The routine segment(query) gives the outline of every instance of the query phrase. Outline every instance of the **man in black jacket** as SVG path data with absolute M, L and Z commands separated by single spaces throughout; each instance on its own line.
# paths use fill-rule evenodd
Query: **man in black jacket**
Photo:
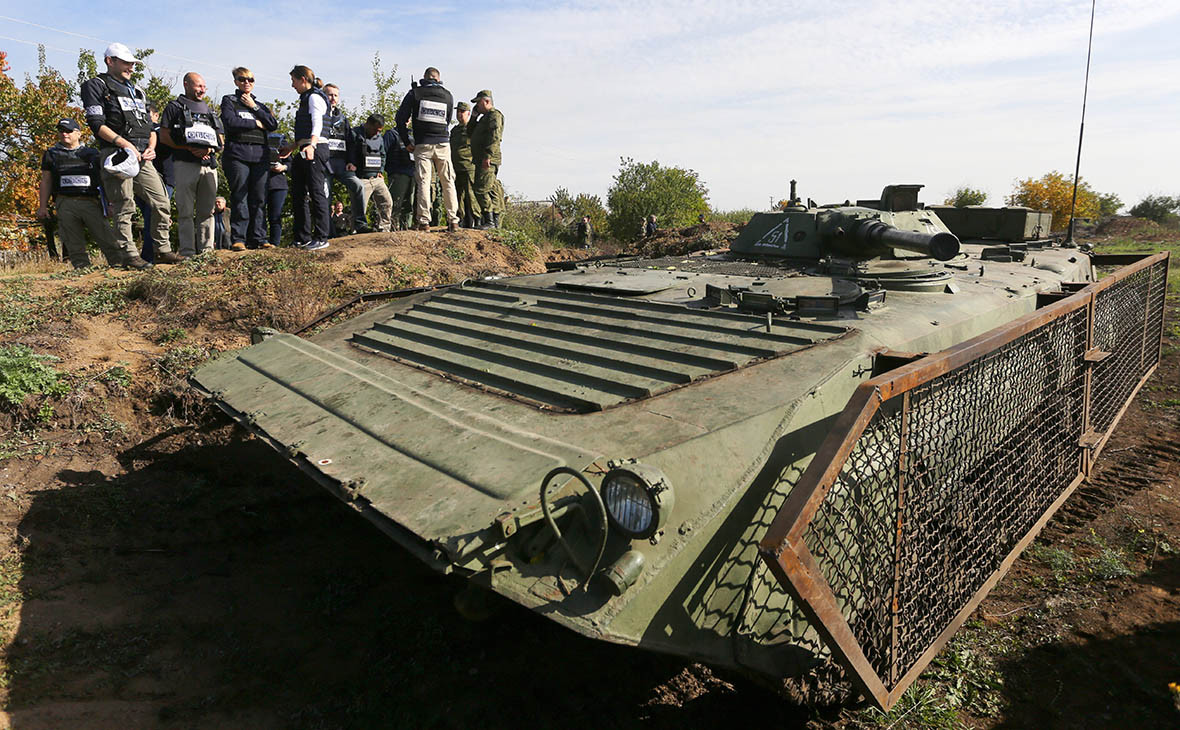
M 112 43 L 103 54 L 107 71 L 82 84 L 81 97 L 88 125 L 94 133 L 104 160 L 121 149 L 141 162 L 137 175 L 128 178 L 103 170 L 102 183 L 109 205 L 116 243 L 123 251 L 123 266 L 143 270 L 151 265 L 142 259 L 133 239 L 131 222 L 135 208 L 134 197 L 138 195 L 147 201 L 152 210 L 153 237 L 157 245 L 156 263 L 178 263 L 184 259 L 172 252 L 168 237 L 171 224 L 170 202 L 155 167 L 145 163 L 155 159 L 157 138 L 148 113 L 146 94 L 131 81 L 132 72 L 139 61 L 123 43 Z
M 454 172 L 451 159 L 449 127 L 452 120 L 454 103 L 452 94 L 442 86 L 438 69 L 430 67 L 425 70 L 420 84 L 411 89 L 400 105 L 395 120 L 398 134 L 408 150 L 414 154 L 416 191 L 415 230 L 428 230 L 431 210 L 431 172 L 432 166 L 442 185 L 448 220 L 448 231 L 458 231 L 458 208 Z M 413 124 L 414 140 L 410 140 L 407 123 Z

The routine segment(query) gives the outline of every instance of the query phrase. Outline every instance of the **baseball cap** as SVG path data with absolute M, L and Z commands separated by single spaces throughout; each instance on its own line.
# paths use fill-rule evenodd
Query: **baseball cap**
M 467 111 L 471 108 L 468 103 L 459 101 L 456 105 L 456 111 Z
M 70 118 L 62 118 L 57 122 L 56 127 L 57 131 L 76 131 L 80 129 L 80 125 L 74 120 Z
M 140 63 L 140 59 L 136 58 L 129 48 L 124 44 L 116 42 L 109 45 L 104 52 L 104 58 L 117 58 L 127 62 L 136 63 Z
M 129 153 L 124 148 L 120 148 L 104 159 L 103 169 L 116 176 L 125 179 L 132 179 L 138 175 L 140 169 L 137 156 Z
M 492 91 L 485 89 L 478 92 L 475 97 L 471 99 L 471 103 L 476 103 L 480 98 L 485 97 L 489 99 L 493 98 Z

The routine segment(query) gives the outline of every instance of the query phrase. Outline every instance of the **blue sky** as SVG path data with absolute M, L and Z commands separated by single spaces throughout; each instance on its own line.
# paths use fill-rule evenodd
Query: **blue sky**
M 152 68 L 175 78 L 188 69 L 205 74 L 212 96 L 233 91 L 228 69 L 241 63 L 255 70 L 262 98 L 293 99 L 286 71 L 301 62 L 341 87 L 346 104 L 357 105 L 371 89 L 370 65 L 374 51 L 399 68 L 403 89 L 429 65 L 437 66 L 458 101 L 490 87 L 507 119 L 502 177 L 510 191 L 538 200 L 559 187 L 604 195 L 623 156 L 696 169 L 717 208 L 762 207 L 786 194 L 789 179 L 799 179 L 800 193 L 822 202 L 872 197 L 888 182 L 924 183 L 924 200 L 935 203 L 960 184 L 984 189 L 998 205 L 1017 179 L 1074 167 L 1083 82 L 1090 2 L 1074 0 L 892 0 L 764 2 L 611 2 L 448 4 L 409 3 L 320 5 L 314 15 L 315 45 L 300 39 L 288 3 L 213 4 L 212 23 L 192 22 L 191 3 L 155 2 L 156 12 L 141 22 L 52 0 L 37 5 L 0 10 L 0 43 L 17 75 L 36 69 L 36 42 L 45 43 L 49 62 L 71 78 L 80 45 L 100 52 L 108 39 L 156 49 Z M 1133 203 L 1150 193 L 1179 194 L 1180 142 L 1176 131 L 1180 105 L 1180 4 L 1172 0 L 1099 0 L 1082 172 L 1095 188 Z

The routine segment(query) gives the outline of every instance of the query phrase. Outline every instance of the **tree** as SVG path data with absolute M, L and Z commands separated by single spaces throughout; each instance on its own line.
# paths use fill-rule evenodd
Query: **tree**
M 966 186 L 961 186 L 943 201 L 945 205 L 951 205 L 955 207 L 965 207 L 984 204 L 988 196 L 986 192 Z
M 620 158 L 620 168 L 608 193 L 608 212 L 607 221 L 612 236 L 620 240 L 635 240 L 641 236 L 643 220 L 653 213 L 662 226 L 680 227 L 696 223 L 699 215 L 709 211 L 707 189 L 694 171 L 676 167 L 664 167 L 657 162 L 639 163 L 630 158 Z
M 1013 193 L 1005 201 L 1010 205 L 1018 205 L 1052 213 L 1051 229 L 1056 232 L 1068 228 L 1073 190 L 1072 179 L 1057 171 L 1053 171 L 1037 179 L 1030 178 L 1016 182 Z M 1077 193 L 1076 216 L 1080 218 L 1094 218 L 1100 214 L 1101 208 L 1099 196 L 1086 181 L 1079 179 Z
M 380 53 L 375 51 L 372 62 L 372 75 L 375 91 L 373 95 L 362 95 L 361 100 L 362 117 L 356 123 L 360 123 L 372 113 L 378 113 L 384 118 L 387 126 L 392 126 L 396 112 L 402 100 L 402 95 L 397 89 L 400 79 L 397 74 L 398 68 L 397 64 L 393 64 L 388 71 L 382 71 Z
M 607 228 L 608 213 L 599 196 L 582 193 L 572 197 L 566 188 L 558 188 L 549 198 L 553 210 L 560 214 L 561 219 L 554 222 L 555 229 L 551 236 L 572 243 L 576 236 L 576 226 L 583 216 L 589 216 L 592 228 L 596 235 L 605 235 Z
M 1100 194 L 1098 198 L 1099 208 L 1099 217 L 1103 218 L 1107 218 L 1115 216 L 1123 205 L 1121 199 L 1114 193 Z
M 1176 225 L 1180 218 L 1177 214 L 1180 209 L 1180 197 L 1173 197 L 1161 195 L 1149 195 L 1127 211 L 1131 216 L 1151 220 L 1162 225 Z
M 72 85 L 46 62 L 44 46 L 39 48 L 38 70 L 35 77 L 26 76 L 22 88 L 7 73 L 9 66 L 4 52 L 0 51 L 0 216 L 31 215 L 37 209 L 41 156 L 56 140 L 56 122 L 65 117 L 76 119 L 88 135 L 81 108 L 71 105 Z

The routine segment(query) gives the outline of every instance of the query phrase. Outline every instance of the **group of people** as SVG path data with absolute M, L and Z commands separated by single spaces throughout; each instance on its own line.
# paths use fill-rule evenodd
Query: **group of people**
M 88 231 L 110 264 L 140 270 L 159 263 L 173 264 L 218 246 L 239 250 L 277 247 L 281 236 L 281 210 L 290 193 L 294 218 L 294 245 L 310 252 L 326 248 L 332 233 L 384 231 L 410 227 L 428 231 L 431 218 L 432 185 L 437 185 L 445 204 L 446 229 L 498 227 L 505 197 L 498 179 L 504 121 L 490 90 L 480 90 L 469 103 L 455 103 L 435 67 L 428 68 L 402 101 L 391 129 L 380 114 L 370 114 L 363 124 L 352 127 L 339 105 L 340 91 L 334 84 L 322 84 L 308 66 L 296 65 L 290 72 L 291 86 L 299 95 L 292 141 L 278 132 L 279 123 L 269 107 L 253 96 L 254 76 L 245 66 L 232 69 L 236 92 L 224 96 L 216 113 L 205 100 L 206 80 L 194 71 L 183 75 L 183 92 L 158 114 L 144 92 L 131 81 L 138 58 L 122 43 L 112 43 L 103 54 L 107 70 L 82 85 L 81 93 L 86 120 L 98 147 L 82 147 L 80 125 L 70 118 L 57 122 L 58 141 L 43 156 L 38 218 L 47 218 L 50 198 L 54 200 L 62 246 L 74 267 L 90 266 L 85 237 Z M 343 184 L 350 198 L 350 214 L 330 210 L 330 184 L 333 178 Z M 132 237 L 132 216 L 138 205 L 143 219 L 143 254 Z M 169 238 L 172 196 L 177 208 L 178 250 L 173 252 Z M 218 156 L 231 194 L 228 203 L 218 196 Z M 370 225 L 365 211 L 373 201 L 374 223 Z

